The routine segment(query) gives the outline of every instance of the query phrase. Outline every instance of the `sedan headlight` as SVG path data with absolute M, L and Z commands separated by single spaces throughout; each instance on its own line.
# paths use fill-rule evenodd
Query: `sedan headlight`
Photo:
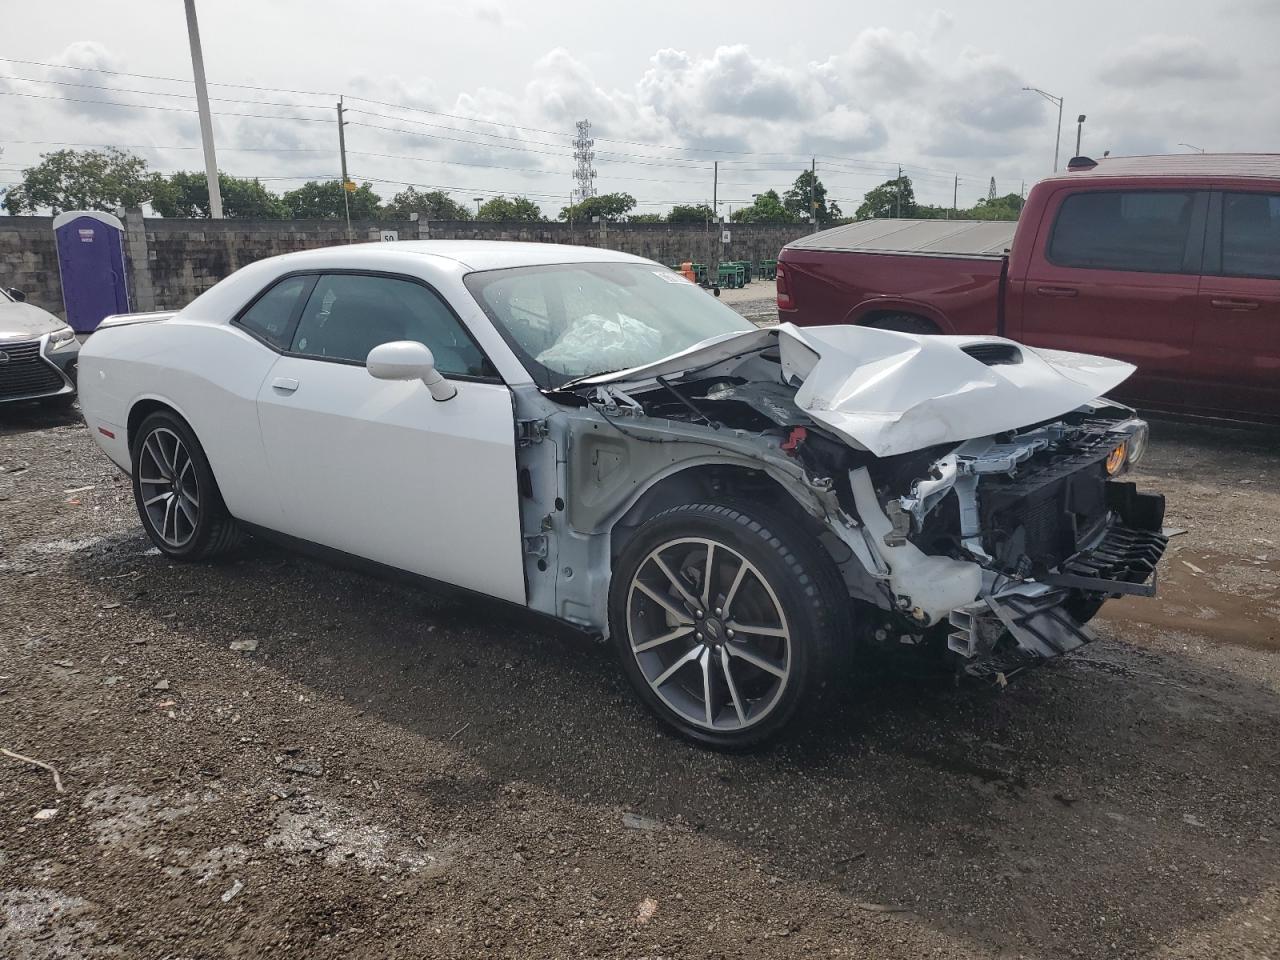
M 75 332 L 69 325 L 56 331 L 49 335 L 48 348 L 51 351 L 61 349 L 66 347 L 75 341 Z

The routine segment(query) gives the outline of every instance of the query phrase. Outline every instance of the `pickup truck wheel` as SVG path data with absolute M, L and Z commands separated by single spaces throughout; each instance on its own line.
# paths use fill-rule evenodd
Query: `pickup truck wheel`
M 912 314 L 887 314 L 865 324 L 867 327 L 879 329 L 923 335 L 936 334 L 940 332 L 937 326 L 927 319 Z
M 836 660 L 834 653 L 850 605 L 833 564 L 817 542 L 790 520 L 754 503 L 735 506 L 698 503 L 676 506 L 648 520 L 625 547 L 613 573 L 609 602 L 611 632 L 626 674 L 642 700 L 661 720 L 682 736 L 708 746 L 727 750 L 751 748 L 772 737 L 817 700 Z
M 178 415 L 165 411 L 157 411 L 143 420 L 131 445 L 132 487 L 139 516 L 150 539 L 167 556 L 180 560 L 206 560 L 225 552 L 237 544 L 240 538 L 239 526 L 226 509 L 204 452 L 190 427 Z

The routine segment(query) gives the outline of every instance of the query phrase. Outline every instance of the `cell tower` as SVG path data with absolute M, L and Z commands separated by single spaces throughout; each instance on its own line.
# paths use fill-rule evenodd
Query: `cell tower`
M 579 203 L 595 194 L 594 180 L 597 174 L 592 165 L 595 154 L 593 150 L 594 141 L 590 136 L 590 120 L 583 120 L 576 123 L 577 134 L 574 143 L 574 158 L 576 162 L 574 178 L 577 185 L 573 192 L 574 202 Z
M 995 177 L 993 176 L 990 180 L 988 195 L 988 200 L 994 200 L 997 196 L 997 186 Z

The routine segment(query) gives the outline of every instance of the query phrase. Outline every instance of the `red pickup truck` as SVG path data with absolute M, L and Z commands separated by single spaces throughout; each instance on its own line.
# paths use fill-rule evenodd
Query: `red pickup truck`
M 1103 355 L 1135 363 L 1137 370 L 1116 395 L 1149 410 L 1280 423 L 1280 155 L 1188 155 L 1071 160 L 1068 172 L 1037 183 L 1016 224 L 967 221 L 879 220 L 858 222 L 804 237 L 781 250 L 776 278 L 779 319 L 802 325 L 851 323 L 924 333 L 999 334 L 1031 345 Z

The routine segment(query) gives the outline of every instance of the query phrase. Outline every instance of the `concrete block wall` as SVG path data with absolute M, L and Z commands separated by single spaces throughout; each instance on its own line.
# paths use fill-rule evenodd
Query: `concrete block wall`
M 130 292 L 135 310 L 178 309 L 236 269 L 257 260 L 289 252 L 347 243 L 346 223 L 338 220 L 271 221 L 143 218 L 138 210 L 124 216 Z M 475 239 L 577 244 L 623 251 L 661 262 L 774 259 L 782 246 L 808 232 L 802 224 L 731 224 L 731 243 L 722 246 L 719 226 L 668 224 L 589 224 L 420 220 L 352 223 L 353 242 L 368 242 L 386 229 L 397 230 L 400 239 Z M 50 217 L 0 217 L 0 285 L 22 289 L 33 303 L 61 316 L 64 308 Z
M 64 315 L 61 283 L 51 217 L 32 217 L 0 217 L 0 287 L 17 289 L 26 294 L 28 301 L 60 316 Z

